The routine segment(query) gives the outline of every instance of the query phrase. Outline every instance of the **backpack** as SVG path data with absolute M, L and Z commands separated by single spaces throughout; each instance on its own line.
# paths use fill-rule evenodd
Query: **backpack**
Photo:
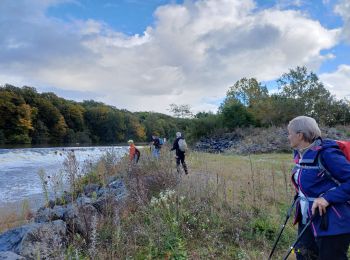
M 159 140 L 159 144 L 162 145 L 164 144 L 164 139 L 160 137 L 158 138 Z
M 339 148 L 343 153 L 346 158 L 349 162 L 350 164 L 350 141 L 336 140 L 335 141 Z M 332 175 L 326 168 L 322 163 L 320 153 L 318 156 L 318 164 L 322 171 L 324 171 L 327 176 L 331 179 L 339 186 L 342 184 L 332 176 Z
M 181 139 L 183 138 L 179 139 L 178 143 L 179 149 L 181 152 L 184 152 L 188 149 L 187 144 L 185 140 L 186 139 Z

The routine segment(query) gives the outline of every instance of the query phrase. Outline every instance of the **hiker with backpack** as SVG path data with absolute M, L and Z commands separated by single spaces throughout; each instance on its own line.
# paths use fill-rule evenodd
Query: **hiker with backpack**
M 159 159 L 160 155 L 160 151 L 163 144 L 163 140 L 154 134 L 153 136 L 152 134 L 152 154 L 154 158 Z
M 185 153 L 187 149 L 187 145 L 185 140 L 180 131 L 176 133 L 176 138 L 170 151 L 176 150 L 176 161 L 177 171 L 179 174 L 180 170 L 180 162 L 182 165 L 186 175 L 188 174 L 188 171 L 187 166 L 185 160 Z
M 129 154 L 130 162 L 131 162 L 135 164 L 137 164 L 139 160 L 140 156 L 140 152 L 136 147 L 133 140 L 129 140 L 128 142 L 129 146 Z
M 295 166 L 292 171 L 291 179 L 296 189 L 296 211 L 294 224 L 298 223 L 299 240 L 295 245 L 295 251 L 297 260 L 306 259 L 333 260 L 347 259 L 347 253 L 350 241 L 350 163 L 336 140 L 321 139 L 321 132 L 314 118 L 303 116 L 299 116 L 290 121 L 288 127 L 288 138 L 291 146 L 294 150 L 294 158 Z M 300 233 L 305 227 L 305 232 Z

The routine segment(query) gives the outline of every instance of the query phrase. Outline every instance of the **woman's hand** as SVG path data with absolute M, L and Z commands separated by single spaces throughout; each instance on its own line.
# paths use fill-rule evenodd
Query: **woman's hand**
M 316 210 L 317 209 L 318 209 L 320 216 L 321 216 L 326 213 L 326 208 L 329 204 L 327 200 L 326 200 L 322 197 L 318 198 L 316 198 L 313 203 L 312 208 L 312 215 L 314 215 Z

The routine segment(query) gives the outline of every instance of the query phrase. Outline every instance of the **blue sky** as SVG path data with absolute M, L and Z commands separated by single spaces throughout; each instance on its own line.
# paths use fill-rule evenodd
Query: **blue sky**
M 83 1 L 69 2 L 59 5 L 53 6 L 47 10 L 47 15 L 55 17 L 69 21 L 73 19 L 84 19 L 82 20 L 92 19 L 106 23 L 114 29 L 130 35 L 137 34 L 142 34 L 148 26 L 152 26 L 154 22 L 153 13 L 158 6 L 173 3 L 180 3 L 183 1 L 153 0 L 113 0 L 115 1 L 107 0 L 85 0 Z
M 0 84 L 27 85 L 35 87 L 40 91 L 52 91 L 65 98 L 77 100 L 92 99 L 133 111 L 154 111 L 167 113 L 170 103 L 190 104 L 194 111 L 215 110 L 223 99 L 229 87 L 242 77 L 254 77 L 268 85 L 273 90 L 275 80 L 291 68 L 303 66 L 316 73 L 328 89 L 339 98 L 350 98 L 350 0 L 161 0 L 2 0 L 0 7 L 0 33 L 7 36 L 0 39 Z

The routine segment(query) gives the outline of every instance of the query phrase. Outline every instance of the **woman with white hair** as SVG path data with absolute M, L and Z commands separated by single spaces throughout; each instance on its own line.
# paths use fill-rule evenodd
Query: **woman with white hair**
M 172 149 L 170 151 L 176 150 L 176 164 L 178 173 L 180 171 L 179 166 L 180 168 L 180 162 L 182 165 L 186 175 L 188 174 L 188 169 L 185 160 L 185 149 L 182 148 L 182 145 L 178 144 L 181 142 L 186 144 L 184 138 L 181 133 L 182 132 L 177 132 L 175 141 L 174 141 Z
M 350 241 L 350 206 L 348 202 L 350 199 L 350 164 L 347 160 L 336 141 L 332 140 L 321 139 L 321 132 L 315 119 L 305 116 L 299 116 L 290 121 L 288 127 L 288 138 L 291 146 L 294 150 L 294 156 L 295 166 L 292 171 L 292 181 L 296 189 L 297 195 L 296 211 L 294 224 L 298 223 L 298 234 L 304 228 L 306 223 L 312 218 L 311 225 L 310 224 L 295 247 L 296 256 L 298 260 L 305 259 L 334 260 L 347 259 L 347 252 Z

